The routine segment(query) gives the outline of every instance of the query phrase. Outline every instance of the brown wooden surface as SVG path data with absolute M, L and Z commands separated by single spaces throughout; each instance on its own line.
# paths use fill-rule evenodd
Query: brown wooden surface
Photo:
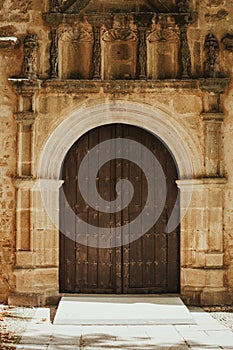
M 137 127 L 121 124 L 112 124 L 94 129 L 82 136 L 71 148 L 66 156 L 62 170 L 63 188 L 69 203 L 72 208 L 79 217 L 96 227 L 96 235 L 91 239 L 98 245 L 99 227 L 109 227 L 109 245 L 115 238 L 115 228 L 126 224 L 134 219 L 140 214 L 146 203 L 148 190 L 145 174 L 136 164 L 128 160 L 117 158 L 117 150 L 114 145 L 111 151 L 116 155 L 115 159 L 105 164 L 99 171 L 96 181 L 98 192 L 105 200 L 110 201 L 116 199 L 115 185 L 119 179 L 126 178 L 130 180 L 134 187 L 134 195 L 130 204 L 122 212 L 110 213 L 98 212 L 85 203 L 79 191 L 77 177 L 80 163 L 89 150 L 102 141 L 118 137 L 133 139 L 141 143 L 151 150 L 160 162 L 166 177 L 168 193 L 165 205 L 162 213 L 156 224 L 140 238 L 133 242 L 124 246 L 115 248 L 95 248 L 78 243 L 79 235 L 83 235 L 73 217 L 69 217 L 65 204 L 60 202 L 60 224 L 70 231 L 70 222 L 75 225 L 76 241 L 68 238 L 60 232 L 60 291 L 70 293 L 154 293 L 158 292 L 165 293 L 179 292 L 179 226 L 170 234 L 165 233 L 166 226 L 176 200 L 178 193 L 175 181 L 178 177 L 176 167 L 170 153 L 160 140 L 145 130 Z M 149 162 L 144 152 L 141 156 L 143 162 Z M 159 197 L 159 185 L 157 193 L 153 193 L 155 202 Z M 88 189 L 88 177 L 85 183 Z M 140 224 L 142 228 L 144 224 L 141 219 Z M 156 174 L 154 168 L 154 177 L 156 182 Z M 91 177 L 91 164 L 89 164 L 90 172 Z

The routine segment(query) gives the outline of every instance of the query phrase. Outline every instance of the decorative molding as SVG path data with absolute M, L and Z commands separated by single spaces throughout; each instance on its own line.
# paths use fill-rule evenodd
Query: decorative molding
M 28 111 L 26 112 L 17 112 L 15 115 L 17 124 L 18 123 L 20 123 L 24 125 L 32 125 L 35 121 L 37 117 L 38 113 L 32 112 L 28 112 Z
M 206 113 L 208 112 L 202 112 L 201 114 L 202 120 L 207 122 L 209 121 L 218 123 L 222 123 L 224 120 L 225 114 L 220 112 L 212 113 L 213 112 Z
M 103 41 L 109 42 L 117 40 L 122 41 L 137 41 L 137 35 L 132 31 L 128 29 L 111 29 L 103 33 L 102 38 Z

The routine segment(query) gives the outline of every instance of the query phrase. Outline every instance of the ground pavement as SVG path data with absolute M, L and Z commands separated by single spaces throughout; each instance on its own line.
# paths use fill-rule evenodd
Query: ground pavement
M 228 328 L 218 322 L 200 308 L 194 307 L 190 307 L 189 309 L 197 325 L 130 325 L 104 326 L 106 325 L 92 326 L 53 325 L 50 321 L 49 309 L 43 308 L 37 309 L 36 313 L 32 320 L 28 323 L 27 328 L 21 340 L 21 343 L 17 346 L 17 350 L 37 350 L 101 350 L 112 349 L 123 350 L 182 350 L 214 350 L 218 349 L 233 350 L 233 332 Z

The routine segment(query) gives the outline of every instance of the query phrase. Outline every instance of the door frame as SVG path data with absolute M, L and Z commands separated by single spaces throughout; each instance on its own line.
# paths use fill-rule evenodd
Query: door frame
M 51 132 L 41 152 L 38 163 L 37 174 L 37 181 L 36 192 L 42 193 L 43 211 L 46 209 L 48 216 L 52 219 L 53 225 L 53 231 L 56 238 L 56 246 L 51 242 L 51 247 L 55 253 L 56 268 L 54 265 L 50 278 L 47 281 L 51 291 L 58 292 L 59 288 L 58 278 L 59 274 L 58 238 L 59 234 L 59 189 L 62 183 L 60 179 L 60 170 L 66 153 L 73 143 L 82 135 L 89 130 L 101 125 L 116 123 L 130 124 L 144 128 L 162 140 L 173 155 L 177 165 L 179 180 L 179 187 L 181 190 L 181 204 L 190 202 L 195 181 L 195 176 L 203 171 L 200 155 L 201 154 L 199 144 L 194 142 L 191 136 L 183 126 L 165 111 L 161 109 L 158 105 L 154 106 L 145 103 L 121 100 L 101 100 L 97 104 L 95 100 L 90 100 L 88 106 L 84 103 L 68 115 L 63 115 L 58 126 Z M 189 248 L 184 245 L 183 238 L 181 236 L 181 252 Z M 181 262 L 181 291 L 182 287 L 182 260 Z M 54 198 L 53 203 L 53 208 L 51 208 L 51 196 Z M 182 182 L 185 182 L 184 191 L 182 191 Z M 181 216 L 186 214 L 181 209 Z M 51 231 L 51 224 L 49 228 Z

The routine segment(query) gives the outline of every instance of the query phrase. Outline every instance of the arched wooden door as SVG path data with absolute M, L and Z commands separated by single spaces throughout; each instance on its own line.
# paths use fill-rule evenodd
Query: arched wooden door
M 75 142 L 66 155 L 62 170 L 62 178 L 64 182 L 62 189 L 70 206 L 79 217 L 96 227 L 96 243 L 98 247 L 98 227 L 110 227 L 114 235 L 114 228 L 127 224 L 137 217 L 141 212 L 146 202 L 148 191 L 154 191 L 147 188 L 147 182 L 144 172 L 134 163 L 125 159 L 119 159 L 116 152 L 115 159 L 108 162 L 100 168 L 96 181 L 96 185 L 99 193 L 107 202 L 116 199 L 116 184 L 119 179 L 129 179 L 134 187 L 134 195 L 132 201 L 124 210 L 113 213 L 107 213 L 99 212 L 89 206 L 83 199 L 80 193 L 78 183 L 78 175 L 79 167 L 84 156 L 95 146 L 105 140 L 117 138 L 126 138 L 137 141 L 145 146 L 156 156 L 162 167 L 166 178 L 167 194 L 165 206 L 158 220 L 152 228 L 137 240 L 123 246 L 111 247 L 111 241 L 108 248 L 91 247 L 87 244 L 79 244 L 78 239 L 79 235 L 86 232 L 80 232 L 77 224 L 74 228 L 75 239 L 68 239 L 71 219 L 67 210 L 67 204 L 60 200 L 60 226 L 64 232 L 60 232 L 60 292 L 75 293 L 166 293 L 179 292 L 180 281 L 179 276 L 179 225 L 172 233 L 166 234 L 166 226 L 177 198 L 178 192 L 175 181 L 178 177 L 175 163 L 169 151 L 158 138 L 141 128 L 124 124 L 112 124 L 96 128 L 86 133 Z M 90 164 L 90 172 L 87 177 L 87 185 L 92 169 Z M 156 196 L 158 201 L 159 192 Z M 143 230 L 143 221 L 141 225 Z

